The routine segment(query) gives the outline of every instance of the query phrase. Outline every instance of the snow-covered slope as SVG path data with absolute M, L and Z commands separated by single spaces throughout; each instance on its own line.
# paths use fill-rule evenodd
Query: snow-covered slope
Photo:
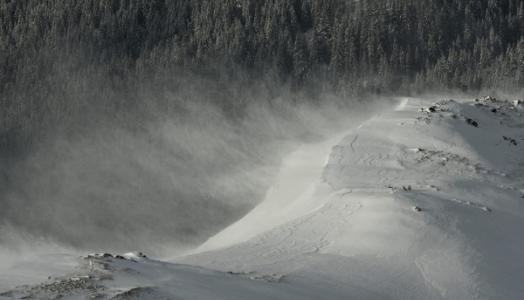
M 216 269 L 241 271 L 258 270 L 269 273 L 319 274 L 324 278 L 340 281 L 349 296 L 363 290 L 373 291 L 380 298 L 457 299 L 492 298 L 519 299 L 524 297 L 524 289 L 519 285 L 524 275 L 524 261 L 520 255 L 524 246 L 524 236 L 519 232 L 524 228 L 523 183 L 524 143 L 523 120 L 520 106 L 488 98 L 474 103 L 443 101 L 435 105 L 421 100 L 405 99 L 396 110 L 376 117 L 349 134 L 333 150 L 323 178 L 333 189 L 322 196 L 323 204 L 317 210 L 305 215 L 296 214 L 296 219 L 245 242 L 224 250 L 189 257 L 185 261 Z M 248 229 L 254 227 L 248 217 L 233 226 Z M 281 203 L 285 210 L 292 201 Z M 269 221 L 274 212 L 267 212 Z
M 279 173 L 273 186 L 269 189 L 265 198 L 257 207 L 240 220 L 222 231 L 197 248 L 194 252 L 202 252 L 239 244 L 267 231 L 285 224 L 307 214 L 317 210 L 327 202 L 326 195 L 329 195 L 330 188 L 327 183 L 320 180 L 325 167 L 328 161 L 332 147 L 338 143 L 348 132 L 343 132 L 318 144 L 303 145 L 284 159 Z
M 285 160 L 280 174 L 265 200 L 250 213 L 191 253 L 167 263 L 139 257 L 85 257 L 74 275 L 50 280 L 49 284 L 7 292 L 4 297 L 50 297 L 59 294 L 72 297 L 99 296 L 103 298 L 132 299 L 445 299 L 524 299 L 524 260 L 522 256 L 524 245 L 524 130 L 524 107 L 519 103 L 486 98 L 476 101 L 432 101 L 404 98 L 397 108 L 376 116 L 359 127 L 320 144 L 303 146 Z

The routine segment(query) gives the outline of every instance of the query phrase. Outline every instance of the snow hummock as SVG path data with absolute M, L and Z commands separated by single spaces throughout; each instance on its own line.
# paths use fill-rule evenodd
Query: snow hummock
M 326 182 L 320 181 L 324 169 L 327 164 L 331 147 L 341 140 L 348 132 L 337 134 L 333 137 L 317 144 L 304 145 L 289 155 L 283 162 L 274 184 L 269 190 L 265 198 L 259 205 L 240 220 L 222 231 L 197 248 L 194 252 L 203 252 L 215 249 L 222 248 L 244 242 L 260 234 L 317 210 L 327 202 L 326 196 L 330 189 Z
M 524 299 L 524 262 L 522 258 L 524 218 L 524 120 L 521 102 L 488 97 L 474 101 L 448 99 L 439 101 L 409 98 L 401 99 L 396 109 L 386 111 L 356 127 L 317 144 L 304 145 L 284 159 L 280 172 L 264 201 L 245 216 L 190 253 L 167 263 L 151 259 L 139 253 L 120 255 L 91 255 L 80 259 L 80 267 L 69 275 L 54 278 L 37 286 L 21 287 L 2 294 L 6 297 L 52 298 L 58 295 L 67 298 L 91 297 L 125 299 L 453 299 Z

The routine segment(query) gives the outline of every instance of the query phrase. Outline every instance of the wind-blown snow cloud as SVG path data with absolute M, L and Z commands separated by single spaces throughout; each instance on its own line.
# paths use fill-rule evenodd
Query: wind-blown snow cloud
M 139 249 L 160 254 L 163 247 L 180 250 L 200 243 L 249 211 L 263 196 L 278 168 L 279 159 L 283 153 L 292 149 L 297 143 L 316 139 L 339 128 L 350 118 L 339 101 L 326 101 L 322 106 L 309 104 L 293 105 L 283 99 L 273 99 L 270 104 L 253 101 L 246 109 L 243 117 L 234 120 L 212 105 L 186 104 L 185 113 L 177 118 L 163 117 L 148 122 L 144 130 L 137 131 L 105 126 L 90 129 L 86 135 L 71 137 L 60 136 L 39 147 L 13 169 L 2 202 L 1 218 L 3 231 L 15 231 L 31 239 L 36 237 L 84 249 L 122 250 Z M 3 246 L 14 243 L 4 234 L 0 241 Z

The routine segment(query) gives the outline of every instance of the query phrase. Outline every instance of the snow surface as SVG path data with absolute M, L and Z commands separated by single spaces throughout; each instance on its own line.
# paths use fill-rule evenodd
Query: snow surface
M 135 253 L 117 257 L 100 255 L 78 258 L 77 267 L 62 277 L 53 277 L 43 284 L 19 287 L 2 294 L 4 298 L 52 298 L 58 295 L 71 299 L 98 298 L 134 299 L 524 299 L 524 260 L 522 256 L 524 245 L 524 125 L 523 110 L 520 103 L 487 98 L 476 101 L 434 101 L 403 98 L 396 108 L 376 116 L 356 128 L 318 144 L 304 145 L 285 159 L 278 177 L 264 200 L 248 214 L 187 255 L 164 262 L 149 259 Z

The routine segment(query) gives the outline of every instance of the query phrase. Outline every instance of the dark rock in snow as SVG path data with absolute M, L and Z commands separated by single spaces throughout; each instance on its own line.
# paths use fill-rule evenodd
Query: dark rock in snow
M 467 118 L 466 120 L 467 124 L 468 124 L 474 127 L 478 128 L 479 126 L 478 122 L 470 118 Z
M 513 145 L 516 146 L 518 145 L 518 143 L 515 139 L 505 136 L 503 136 L 503 138 L 506 142 L 507 141 Z

